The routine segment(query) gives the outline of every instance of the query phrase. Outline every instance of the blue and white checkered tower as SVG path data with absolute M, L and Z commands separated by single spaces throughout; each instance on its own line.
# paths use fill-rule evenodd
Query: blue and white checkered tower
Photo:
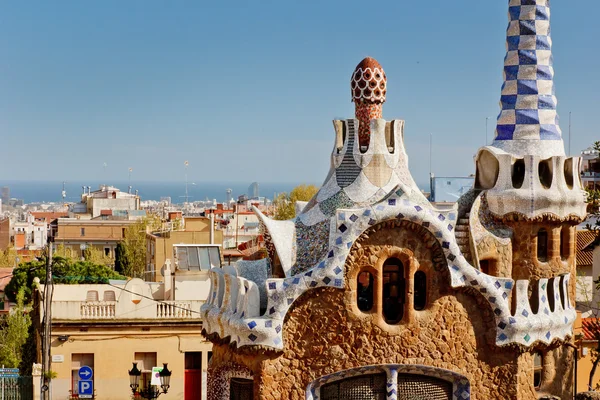
M 501 98 L 501 111 L 498 117 L 495 139 L 492 146 L 518 156 L 529 154 L 543 157 L 558 156 L 565 154 L 556 108 L 557 104 L 553 79 L 554 74 L 552 52 L 552 42 L 550 34 L 550 0 L 509 0 L 509 23 L 507 31 L 507 53 L 504 64 L 504 81 Z

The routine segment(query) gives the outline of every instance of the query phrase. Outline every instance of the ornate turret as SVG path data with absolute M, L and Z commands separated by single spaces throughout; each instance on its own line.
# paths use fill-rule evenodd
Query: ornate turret
M 500 103 L 501 112 L 498 118 L 495 138 L 493 146 L 515 155 L 538 155 L 545 158 L 551 156 L 561 156 L 565 154 L 556 108 L 557 104 L 553 81 L 554 73 L 551 48 L 552 44 L 550 33 L 550 7 L 549 0 L 509 0 L 509 25 L 507 31 L 507 52 L 504 63 L 504 81 Z
M 387 79 L 384 71 L 380 64 L 374 59 L 370 57 L 365 57 L 356 67 L 351 79 L 351 86 L 352 100 L 355 104 L 355 114 L 356 118 L 359 122 L 359 142 L 360 146 L 368 146 L 370 139 L 370 121 L 374 119 L 378 119 L 382 118 L 382 106 L 386 99 L 387 85 Z
M 579 176 L 580 157 L 566 157 L 556 109 L 557 101 L 554 91 L 550 28 L 550 0 L 509 0 L 509 23 L 507 31 L 507 52 L 504 63 L 504 80 L 501 97 L 501 111 L 497 122 L 496 135 L 492 145 L 481 148 L 476 158 L 477 170 L 475 187 L 479 189 L 487 189 L 487 201 L 491 212 L 499 216 L 517 214 L 529 219 L 551 214 L 560 219 L 585 217 L 585 207 L 582 188 Z

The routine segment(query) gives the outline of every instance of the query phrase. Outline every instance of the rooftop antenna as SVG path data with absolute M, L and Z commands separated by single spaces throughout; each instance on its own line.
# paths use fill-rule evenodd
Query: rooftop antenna
M 485 135 L 485 146 L 487 146 L 489 142 L 488 141 L 488 121 L 491 117 L 488 116 L 489 117 L 486 117 Z
M 133 168 L 129 167 L 128 172 L 128 180 L 129 180 L 128 184 L 130 191 L 131 194 L 131 174 L 133 170 Z
M 430 179 L 432 176 L 432 135 L 433 137 L 432 133 L 430 133 L 430 137 L 429 154 L 429 171 Z
M 187 170 L 189 163 L 187 160 L 184 162 L 185 168 L 185 203 L 187 206 L 189 197 L 188 194 L 188 179 Z

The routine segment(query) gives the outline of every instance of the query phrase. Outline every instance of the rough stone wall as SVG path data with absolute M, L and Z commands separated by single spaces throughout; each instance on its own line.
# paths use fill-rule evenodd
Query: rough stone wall
M 431 240 L 420 226 L 404 221 L 399 228 L 398 222 L 383 223 L 367 232 L 357 241 L 346 263 L 346 289 L 320 288 L 307 292 L 296 301 L 288 313 L 284 327 L 285 350 L 279 353 L 243 349 L 235 350 L 225 344 L 214 346 L 209 375 L 222 365 L 236 364 L 246 366 L 253 374 L 255 399 L 304 399 L 306 387 L 316 378 L 342 370 L 377 364 L 418 364 L 447 369 L 464 375 L 471 382 L 471 399 L 537 399 L 539 394 L 533 387 L 533 355 L 514 348 L 499 348 L 495 346 L 495 321 L 487 302 L 475 294 L 449 288 L 446 265 L 439 262 L 437 242 Z M 391 256 L 399 258 L 409 272 L 406 276 L 407 303 L 402 321 L 395 325 L 388 325 L 382 317 L 377 290 L 371 312 L 362 312 L 357 308 L 356 279 L 361 270 L 370 270 L 379 280 L 382 261 Z M 546 389 L 567 399 L 569 388 L 569 352 L 559 348 L 544 358 L 545 369 L 553 368 L 544 380 Z M 418 269 L 427 274 L 427 307 L 421 311 L 412 310 L 412 277 Z

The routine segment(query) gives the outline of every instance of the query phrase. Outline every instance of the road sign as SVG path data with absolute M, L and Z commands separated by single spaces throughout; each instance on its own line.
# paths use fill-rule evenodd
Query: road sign
M 19 369 L 17 368 L 0 368 L 0 378 L 11 378 L 18 377 L 19 375 Z
M 91 380 L 93 375 L 93 369 L 88 366 L 82 366 L 78 371 L 78 373 L 80 380 Z
M 81 380 L 79 381 L 78 382 L 78 390 L 79 398 L 93 398 L 93 381 L 89 380 Z

